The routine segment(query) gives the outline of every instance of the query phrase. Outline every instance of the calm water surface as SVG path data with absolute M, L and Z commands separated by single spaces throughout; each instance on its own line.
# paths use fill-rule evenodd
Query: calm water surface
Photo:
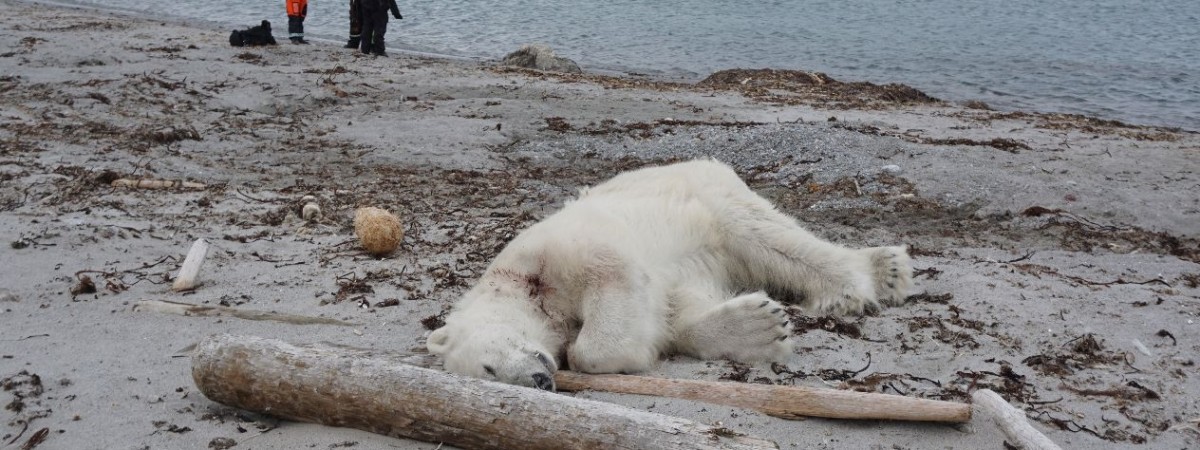
M 946 100 L 982 100 L 997 108 L 1079 113 L 1134 122 L 1200 130 L 1200 0 L 1117 1 L 1113 0 L 792 0 L 679 0 L 675 1 L 633 0 L 588 1 L 578 0 L 443 0 L 418 2 L 397 0 L 406 19 L 389 23 L 389 43 L 396 48 L 478 58 L 498 58 L 526 43 L 542 42 L 587 67 L 699 79 L 714 71 L 731 68 L 775 68 L 823 71 L 839 79 L 906 83 Z M 153 16 L 168 9 L 172 15 L 244 27 L 266 18 L 275 24 L 277 35 L 286 36 L 283 0 L 214 0 L 188 3 L 187 8 L 165 8 L 162 0 L 73 0 L 80 3 L 137 11 Z M 343 40 L 347 32 L 348 2 L 312 0 L 305 30 L 312 36 Z

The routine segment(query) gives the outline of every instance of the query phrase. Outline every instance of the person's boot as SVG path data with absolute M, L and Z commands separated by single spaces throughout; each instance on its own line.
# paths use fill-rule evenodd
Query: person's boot
M 300 45 L 301 44 L 308 44 L 310 43 L 302 38 L 297 37 L 295 38 L 290 38 L 292 44 Z
M 376 45 L 372 48 L 372 53 L 377 56 L 383 57 L 387 57 L 387 54 L 385 50 L 385 46 L 382 42 Z
M 357 36 L 353 36 L 349 38 L 347 44 L 343 48 L 353 49 L 358 48 L 360 45 L 361 38 Z

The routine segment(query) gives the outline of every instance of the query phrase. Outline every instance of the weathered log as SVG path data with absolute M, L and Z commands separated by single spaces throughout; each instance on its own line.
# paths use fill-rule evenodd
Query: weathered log
M 555 377 L 557 388 L 564 391 L 590 390 L 681 398 L 757 410 L 772 416 L 788 419 L 815 417 L 850 419 L 875 419 L 966 423 L 971 417 L 971 406 L 967 404 L 906 397 L 895 395 L 803 387 L 657 378 L 625 375 L 592 375 L 569 372 L 558 372 Z
M 175 279 L 172 288 L 175 291 L 187 291 L 195 288 L 200 269 L 206 257 L 210 245 L 205 239 L 197 239 L 193 244 L 187 254 L 178 274 Z
M 218 335 L 204 339 L 193 352 L 193 377 L 201 392 L 212 400 L 227 405 L 299 421 L 354 428 L 390 436 L 445 443 L 469 449 L 551 449 L 572 448 L 595 449 L 754 449 L 779 448 L 772 442 L 741 436 L 724 428 L 713 427 L 678 418 L 521 387 L 468 378 L 405 364 L 404 358 L 325 348 L 299 347 L 275 340 L 244 336 Z
M 1061 450 L 1061 448 L 1043 434 L 1031 426 L 1027 420 L 1025 413 L 1016 409 L 994 391 L 986 389 L 976 390 L 972 395 L 973 405 L 980 410 L 981 415 L 990 416 L 1005 435 L 1011 444 L 1019 448 L 1027 450 Z
M 111 186 L 116 187 L 141 188 L 144 189 L 167 189 L 171 188 L 194 189 L 205 189 L 206 185 L 199 183 L 180 180 L 137 179 L 119 178 L 111 182 Z

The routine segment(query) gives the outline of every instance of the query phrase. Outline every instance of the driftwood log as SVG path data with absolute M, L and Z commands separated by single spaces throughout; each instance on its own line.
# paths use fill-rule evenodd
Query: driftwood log
M 981 389 L 972 394 L 973 405 L 980 410 L 980 415 L 989 416 L 1005 435 L 1011 444 L 1018 448 L 1026 450 L 1062 450 L 1059 446 L 1029 424 L 1024 412 L 1015 408 L 994 391 L 987 389 Z
M 200 391 L 210 399 L 227 405 L 299 421 L 354 428 L 385 435 L 445 443 L 469 449 L 559 449 L 563 448 L 680 449 L 759 449 L 778 448 L 773 442 L 741 436 L 724 428 L 708 426 L 683 419 L 531 389 L 463 377 L 409 365 L 404 358 L 325 348 L 299 347 L 275 340 L 244 336 L 218 335 L 203 340 L 193 351 L 193 377 Z
M 681 398 L 757 410 L 772 416 L 788 419 L 815 417 L 850 419 L 876 419 L 967 423 L 971 418 L 971 406 L 967 404 L 906 397 L 895 395 L 803 387 L 671 379 L 624 375 L 590 375 L 571 372 L 558 372 L 555 377 L 557 388 L 564 391 L 593 390 Z

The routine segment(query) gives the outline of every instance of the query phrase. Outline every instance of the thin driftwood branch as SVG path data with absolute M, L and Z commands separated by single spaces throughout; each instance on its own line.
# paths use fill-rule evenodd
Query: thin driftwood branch
M 788 419 L 815 417 L 850 419 L 875 419 L 947 422 L 968 422 L 971 417 L 970 405 L 959 403 L 912 398 L 895 395 L 803 387 L 671 379 L 624 375 L 592 375 L 570 372 L 558 372 L 554 378 L 558 389 L 566 391 L 591 390 L 681 398 L 757 410 L 772 416 Z
M 391 436 L 445 443 L 468 449 L 527 449 L 596 448 L 651 449 L 778 449 L 774 443 L 739 435 L 724 428 L 708 426 L 683 419 L 521 387 L 462 377 L 409 365 L 402 359 L 327 348 L 301 347 L 274 340 L 244 336 L 220 335 L 205 339 L 194 349 L 192 373 L 199 390 L 211 400 L 235 407 L 294 420 L 354 428 Z
M 134 306 L 134 311 L 145 311 L 186 316 L 216 317 L 221 316 L 233 317 L 248 320 L 261 320 L 281 322 L 298 325 L 329 325 L 352 326 L 357 324 L 334 319 L 260 311 L 246 310 L 221 306 L 199 305 L 168 301 L 144 300 L 137 302 Z
M 168 189 L 172 188 L 191 189 L 206 189 L 207 185 L 200 183 L 178 180 L 137 179 L 119 178 L 111 182 L 111 186 L 116 187 L 138 188 L 145 189 Z
M 1024 413 L 1011 405 L 995 392 L 987 389 L 976 390 L 972 395 L 973 404 L 978 408 L 983 415 L 991 418 L 1006 436 L 1010 443 L 1019 448 L 1027 450 L 1061 450 L 1061 448 L 1043 434 L 1030 425 Z
M 191 247 L 174 281 L 172 288 L 175 292 L 193 290 L 196 286 L 199 272 L 208 252 L 210 244 L 205 239 L 197 239 Z

